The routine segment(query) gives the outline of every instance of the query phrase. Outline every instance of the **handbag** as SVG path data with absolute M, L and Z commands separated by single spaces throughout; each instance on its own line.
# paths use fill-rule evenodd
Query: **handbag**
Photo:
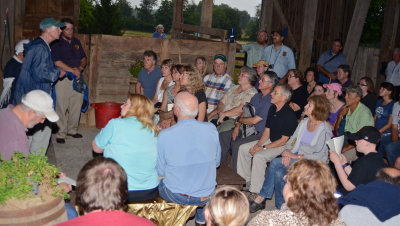
M 250 136 L 255 135 L 258 133 L 256 130 L 254 125 L 248 125 L 242 124 L 240 130 L 241 128 L 242 133 L 241 138 L 245 138 Z M 255 108 L 252 104 L 248 103 L 245 103 L 242 109 L 243 111 L 243 117 L 254 117 L 256 112 L 255 113 Z

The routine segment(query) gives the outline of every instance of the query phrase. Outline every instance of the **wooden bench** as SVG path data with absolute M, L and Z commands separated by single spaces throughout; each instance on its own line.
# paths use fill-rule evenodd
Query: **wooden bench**
M 218 186 L 225 185 L 230 185 L 235 187 L 241 190 L 244 184 L 246 184 L 246 181 L 225 163 L 221 162 L 220 166 L 217 170 L 217 184 Z

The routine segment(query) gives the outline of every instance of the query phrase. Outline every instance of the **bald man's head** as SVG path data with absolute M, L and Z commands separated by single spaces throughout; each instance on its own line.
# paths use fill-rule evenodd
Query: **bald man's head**
M 388 168 L 384 168 L 378 171 L 376 177 L 379 180 L 385 181 L 385 182 L 399 186 L 400 186 L 400 170 L 395 168 L 389 167 Z
M 197 98 L 193 95 L 187 92 L 181 92 L 176 95 L 174 100 L 175 106 L 174 114 L 179 118 L 194 118 L 197 116 L 198 112 L 198 102 Z

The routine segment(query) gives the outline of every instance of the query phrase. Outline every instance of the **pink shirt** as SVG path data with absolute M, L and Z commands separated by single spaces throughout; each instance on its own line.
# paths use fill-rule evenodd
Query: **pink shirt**
M 13 105 L 9 104 L 7 108 L 0 110 L 0 152 L 3 158 L 7 160 L 11 160 L 11 157 L 14 152 L 19 151 L 23 153 L 26 157 L 29 153 L 29 143 L 28 139 L 26 135 L 27 128 L 25 127 L 23 123 L 12 110 L 14 107 Z

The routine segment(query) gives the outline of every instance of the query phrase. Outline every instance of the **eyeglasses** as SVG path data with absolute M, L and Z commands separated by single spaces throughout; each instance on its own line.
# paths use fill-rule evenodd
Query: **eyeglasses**
M 292 78 L 297 77 L 293 74 L 292 74 L 287 77 Z

